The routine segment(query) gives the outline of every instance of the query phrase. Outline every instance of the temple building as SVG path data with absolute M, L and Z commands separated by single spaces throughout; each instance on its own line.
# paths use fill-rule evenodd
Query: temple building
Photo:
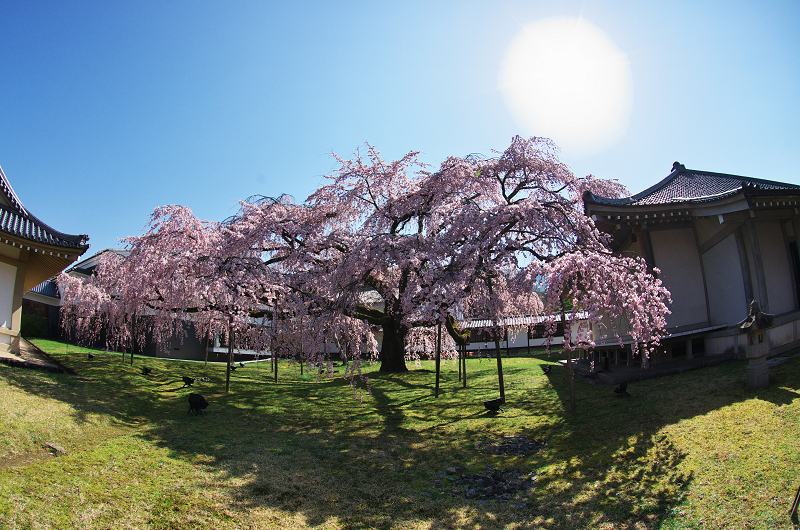
M 774 356 L 800 345 L 800 257 L 798 253 L 798 235 L 800 231 L 800 185 L 690 169 L 676 162 L 668 176 L 653 186 L 633 196 L 622 198 L 607 198 L 587 192 L 584 196 L 585 212 L 594 219 L 597 227 L 612 236 L 611 247 L 615 252 L 643 257 L 673 296 L 668 319 L 668 334 L 662 341 L 662 350 L 654 356 L 653 362 L 706 355 L 743 356 L 745 339 L 737 325 L 748 315 L 750 301 L 757 300 L 764 312 L 776 315 L 775 325 L 766 332 Z M 622 349 L 611 333 L 613 327 L 625 333 L 625 323 L 615 322 L 593 329 L 597 350 L 619 362 L 631 362 L 632 344 L 624 340 Z
M 57 231 L 41 221 L 27 210 L 16 195 L 1 168 L 0 170 L 0 352 L 19 353 L 19 343 L 23 297 L 26 292 L 57 274 L 80 257 L 88 248 L 88 235 L 69 235 Z

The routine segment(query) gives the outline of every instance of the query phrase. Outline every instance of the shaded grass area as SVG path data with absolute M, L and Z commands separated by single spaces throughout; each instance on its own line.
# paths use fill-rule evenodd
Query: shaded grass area
M 363 403 L 338 373 L 333 380 L 301 378 L 297 365 L 282 364 L 277 385 L 266 363 L 238 369 L 233 374 L 230 394 L 224 394 L 224 365 L 137 357 L 132 367 L 117 354 L 100 352 L 89 362 L 84 349 L 48 341 L 36 341 L 48 353 L 77 371 L 78 376 L 0 367 L 0 527 L 5 528 L 436 528 L 616 528 L 791 528 L 787 513 L 800 479 L 795 468 L 800 456 L 800 415 L 798 358 L 772 369 L 771 387 L 752 391 L 744 385 L 744 361 L 629 385 L 630 398 L 616 398 L 611 387 L 576 381 L 578 414 L 569 415 L 566 371 L 558 365 L 546 376 L 538 365 L 557 361 L 543 356 L 504 359 L 507 402 L 504 413 L 492 416 L 480 403 L 497 396 L 496 364 L 485 359 L 468 361 L 469 389 L 461 388 L 454 364 L 443 363 L 442 394 L 434 399 L 432 363 L 423 362 L 406 374 L 382 374 L 367 366 L 370 394 L 361 388 Z M 475 474 L 488 466 L 536 473 L 535 487 L 508 502 L 481 501 L 454 494 L 443 472 L 450 466 Z M 541 452 L 504 457 L 479 450 L 484 441 L 519 435 L 549 441 Z M 205 416 L 187 415 L 187 394 L 200 392 L 211 402 Z M 65 447 L 67 454 L 54 457 L 43 445 L 50 441 Z M 201 378 L 192 388 L 183 388 L 183 375 Z M 150 376 L 140 374 L 143 365 L 154 368 Z

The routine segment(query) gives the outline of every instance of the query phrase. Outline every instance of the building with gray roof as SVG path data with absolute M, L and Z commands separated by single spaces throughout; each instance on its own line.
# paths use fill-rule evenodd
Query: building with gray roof
M 669 333 L 654 361 L 702 355 L 744 355 L 745 338 L 736 325 L 748 315 L 750 301 L 757 300 L 763 311 L 777 315 L 775 325 L 766 332 L 774 355 L 800 345 L 800 259 L 798 253 L 798 235 L 800 231 L 800 185 L 741 176 L 688 169 L 677 161 L 668 176 L 650 188 L 629 197 L 619 198 L 601 197 L 588 192 L 584 195 L 585 213 L 593 218 L 597 227 L 610 235 L 612 250 L 622 254 L 631 253 L 644 258 L 671 293 L 673 301 L 668 319 Z M 599 326 L 595 331 L 595 341 L 618 361 L 631 358 L 631 344 L 621 348 Z M 626 323 L 607 323 L 623 329 Z
M 23 297 L 25 293 L 52 277 L 78 259 L 88 248 L 88 236 L 65 234 L 54 229 L 43 222 L 26 209 L 15 193 L 4 173 L 0 168 L 0 351 L 18 353 Z

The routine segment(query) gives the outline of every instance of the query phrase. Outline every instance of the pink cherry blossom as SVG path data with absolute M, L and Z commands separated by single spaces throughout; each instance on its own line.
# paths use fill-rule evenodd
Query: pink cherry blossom
M 379 358 L 382 371 L 405 372 L 407 360 L 435 350 L 433 328 L 440 322 L 480 317 L 498 322 L 504 317 L 545 313 L 554 316 L 550 331 L 555 333 L 555 319 L 566 310 L 587 313 L 589 321 L 566 320 L 579 326 L 574 344 L 568 332 L 566 347 L 591 347 L 595 339 L 587 326 L 625 319 L 627 333 L 646 350 L 655 346 L 664 329 L 669 294 L 639 258 L 615 256 L 607 247 L 608 239 L 583 212 L 584 191 L 618 196 L 626 191 L 620 184 L 592 177 L 578 178 L 558 158 L 557 147 L 548 139 L 515 137 L 508 148 L 489 157 L 449 157 L 435 171 L 421 163 L 415 151 L 394 162 L 386 162 L 372 145 L 348 159 L 336 156 L 338 167 L 321 187 L 299 205 L 285 196 L 244 200 L 237 215 L 220 224 L 198 220 L 187 208 L 172 205 L 155 210 L 146 234 L 126 239 L 131 257 L 103 262 L 96 275 L 84 282 L 62 276 L 61 284 L 66 293 L 64 314 L 85 337 L 93 337 L 101 323 L 111 339 L 129 344 L 147 337 L 164 344 L 173 334 L 185 333 L 187 321 L 203 334 L 233 334 L 237 345 L 268 350 L 315 368 L 325 364 L 334 345 L 348 356 L 348 376 L 359 375 L 362 359 Z M 452 332 L 443 349 L 453 356 L 459 336 Z M 375 331 L 382 332 L 382 346 L 375 341 Z

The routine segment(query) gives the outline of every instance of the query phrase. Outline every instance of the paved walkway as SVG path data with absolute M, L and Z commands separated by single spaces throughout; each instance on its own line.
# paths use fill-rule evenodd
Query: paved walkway
M 633 382 L 653 378 L 672 375 L 708 366 L 714 366 L 734 359 L 731 353 L 726 355 L 703 356 L 690 359 L 683 359 L 651 364 L 648 369 L 643 369 L 639 363 L 635 363 L 631 366 L 610 364 L 609 370 L 601 370 L 602 363 L 595 363 L 597 370 L 592 373 L 590 361 L 583 359 L 575 362 L 576 373 L 588 379 L 607 384 L 618 385 L 624 381 Z M 780 356 L 770 358 L 767 362 L 773 367 L 787 361 L 789 357 L 800 354 L 800 352 L 793 351 Z M 559 362 L 566 368 L 566 361 Z
M 601 370 L 602 363 L 595 363 L 596 372 L 592 372 L 590 361 L 583 359 L 575 363 L 575 372 L 589 379 L 596 379 L 607 384 L 618 385 L 624 381 L 633 382 L 663 376 L 672 375 L 707 366 L 714 366 L 732 359 L 732 355 L 718 355 L 698 357 L 691 359 L 683 359 L 651 364 L 647 369 L 643 369 L 640 363 L 635 363 L 630 366 L 610 364 L 609 370 Z M 561 362 L 566 368 L 566 361 Z
M 10 365 L 28 368 L 41 369 L 53 372 L 63 372 L 67 371 L 63 366 L 35 346 L 26 339 L 20 337 L 20 354 L 18 355 L 8 352 L 0 352 L 0 362 Z

